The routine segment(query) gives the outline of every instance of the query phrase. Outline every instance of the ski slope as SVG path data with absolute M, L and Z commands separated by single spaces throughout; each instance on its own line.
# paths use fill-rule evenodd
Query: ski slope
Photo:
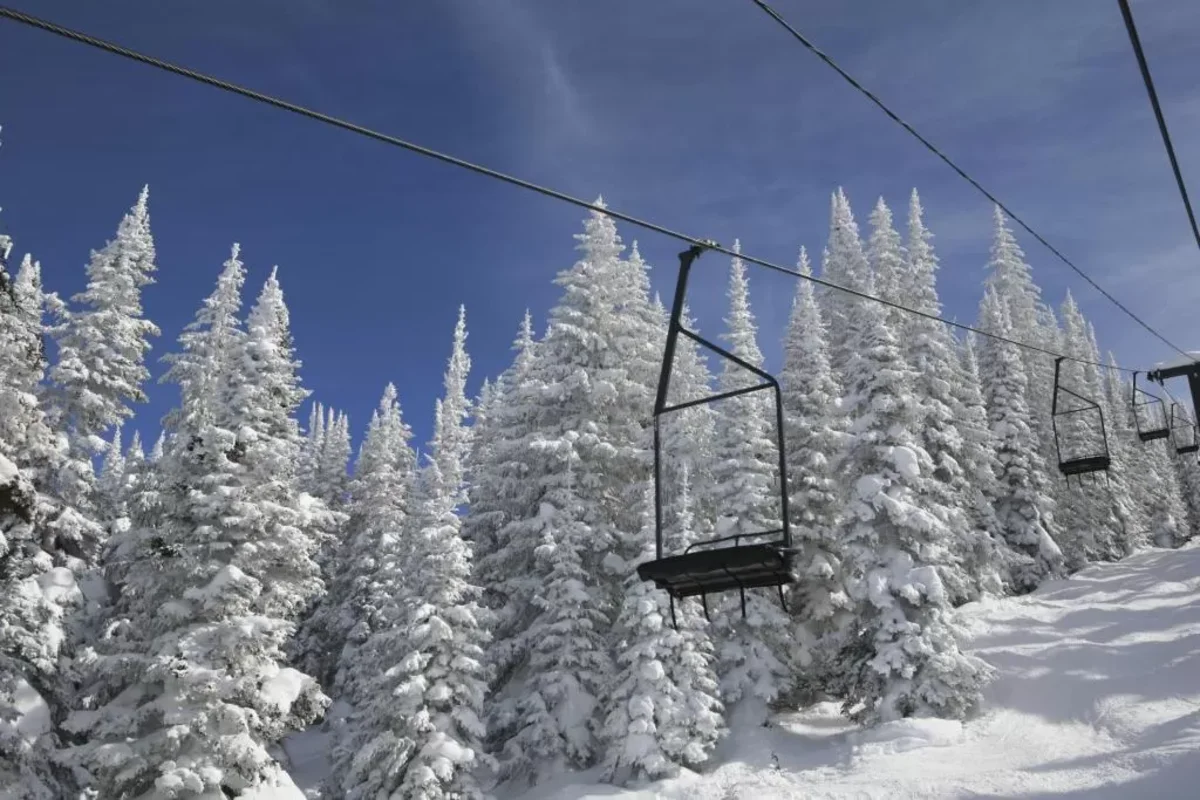
M 578 775 L 529 790 L 500 793 L 502 797 L 532 800 L 772 800 L 776 798 L 842 798 L 896 800 L 907 798 L 1080 798 L 1114 800 L 1200 797 L 1200 547 L 1143 552 L 1119 563 L 1093 566 L 1066 580 L 1046 584 L 1032 595 L 973 603 L 960 609 L 974 651 L 999 670 L 978 717 L 964 725 L 940 720 L 908 720 L 864 733 L 842 722 L 834 705 L 824 705 L 773 719 L 769 728 L 757 720 L 736 721 L 712 768 L 635 790 L 621 790 Z

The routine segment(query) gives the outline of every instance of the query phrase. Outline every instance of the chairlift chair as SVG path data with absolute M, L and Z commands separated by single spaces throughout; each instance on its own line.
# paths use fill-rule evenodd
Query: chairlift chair
M 746 589 L 776 587 L 783 602 L 783 587 L 796 581 L 793 569 L 795 551 L 789 521 L 781 391 L 778 381 L 771 375 L 684 327 L 681 320 L 691 265 L 706 247 L 695 245 L 679 255 L 680 262 L 653 414 L 656 558 L 638 565 L 639 577 L 666 591 L 671 601 L 672 624 L 676 624 L 674 600 L 699 596 L 708 617 L 707 594 L 736 590 L 740 593 L 743 617 L 746 611 Z M 664 555 L 663 496 L 661 422 L 664 415 L 699 405 L 770 389 L 774 397 L 779 472 L 780 529 L 720 537 L 691 544 L 682 554 Z M 666 404 L 677 341 L 680 334 L 762 379 L 760 384 L 674 405 Z
M 1064 386 L 1060 383 L 1061 364 L 1065 357 L 1055 358 L 1054 392 L 1052 402 L 1052 423 L 1059 469 L 1069 483 L 1070 477 L 1102 472 L 1106 474 L 1111 465 L 1111 459 L 1102 409 L 1096 402 L 1079 394 Z M 1064 458 L 1062 443 L 1061 421 L 1070 416 L 1080 414 L 1092 415 L 1097 418 L 1100 432 L 1100 447 L 1083 455 L 1070 454 Z M 1083 404 L 1080 408 L 1059 409 L 1059 393 L 1064 393 Z
M 1200 448 L 1200 444 L 1197 440 L 1197 433 L 1196 426 L 1187 415 L 1181 406 L 1177 402 L 1171 404 L 1170 413 L 1170 424 L 1171 438 L 1177 454 L 1188 454 L 1197 452 Z
M 1132 408 L 1136 431 L 1140 441 L 1147 442 L 1170 437 L 1170 427 L 1163 399 L 1157 396 L 1139 388 L 1137 384 L 1137 374 L 1136 370 L 1133 374 Z

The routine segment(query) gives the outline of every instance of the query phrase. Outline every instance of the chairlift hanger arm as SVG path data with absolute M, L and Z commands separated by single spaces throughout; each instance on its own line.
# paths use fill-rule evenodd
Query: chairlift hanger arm
M 669 320 L 667 335 L 654 409 L 654 417 L 659 416 L 665 408 L 673 362 L 679 333 L 682 329 L 681 318 L 686 296 L 687 284 L 692 264 L 707 247 L 697 244 L 678 254 L 680 265 Z M 713 240 L 708 240 L 707 244 L 716 244 Z
M 1090 398 L 1083 396 L 1064 386 L 1059 386 L 1058 390 L 1069 395 L 1087 405 L 1082 408 L 1078 408 L 1068 409 L 1064 411 L 1055 411 L 1055 413 L 1061 416 L 1066 414 L 1092 410 L 1094 409 L 1102 411 L 1101 406 L 1095 401 Z

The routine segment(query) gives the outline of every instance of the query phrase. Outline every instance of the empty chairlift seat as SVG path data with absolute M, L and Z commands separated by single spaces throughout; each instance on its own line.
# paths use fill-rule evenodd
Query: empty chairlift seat
M 773 376 L 682 326 L 682 312 L 691 265 L 706 247 L 696 245 L 679 255 L 680 265 L 669 322 L 653 416 L 656 558 L 638 565 L 638 576 L 666 591 L 671 599 L 672 621 L 675 616 L 674 603 L 676 599 L 699 596 L 708 614 L 707 595 L 735 590 L 740 594 L 743 615 L 746 609 L 746 590 L 775 587 L 783 601 L 783 587 L 794 582 L 792 533 L 790 527 L 787 495 L 784 488 L 788 485 L 784 443 L 782 402 L 779 383 Z M 779 474 L 779 529 L 723 537 L 692 544 L 681 553 L 664 553 L 663 512 L 664 485 L 662 465 L 661 420 L 664 415 L 697 405 L 709 403 L 759 391 L 769 391 L 773 394 Z M 680 334 L 761 379 L 759 384 L 669 406 L 667 400 L 677 341 Z
M 793 552 L 779 541 L 750 543 L 733 542 L 733 546 L 716 546 L 723 542 L 746 537 L 730 537 L 691 545 L 681 554 L 666 557 L 641 564 L 637 569 L 642 580 L 651 581 L 677 599 L 733 590 L 782 586 L 793 581 Z
M 1096 402 L 1072 390 L 1061 383 L 1061 367 L 1063 356 L 1055 359 L 1055 372 L 1052 405 L 1052 423 L 1059 469 L 1066 478 L 1096 473 L 1107 473 L 1111 465 L 1111 459 L 1102 409 Z M 1060 398 L 1066 398 L 1065 403 L 1060 402 Z

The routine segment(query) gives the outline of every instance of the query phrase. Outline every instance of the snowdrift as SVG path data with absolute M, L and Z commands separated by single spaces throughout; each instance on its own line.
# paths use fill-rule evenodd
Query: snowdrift
M 968 648 L 999 670 L 978 716 L 965 724 L 918 718 L 862 732 L 843 722 L 834 706 L 824 705 L 776 718 L 771 727 L 735 726 L 709 770 L 627 791 L 588 781 L 589 775 L 577 775 L 530 790 L 501 792 L 501 798 L 536 800 L 651 800 L 772 800 L 776 798 L 879 798 L 1087 798 L 1091 800 L 1126 800 L 1130 798 L 1190 798 L 1200 796 L 1200 547 L 1143 552 L 1120 563 L 1092 566 L 1069 579 L 1046 584 L 1032 595 L 974 603 L 960 609 L 971 639 Z

